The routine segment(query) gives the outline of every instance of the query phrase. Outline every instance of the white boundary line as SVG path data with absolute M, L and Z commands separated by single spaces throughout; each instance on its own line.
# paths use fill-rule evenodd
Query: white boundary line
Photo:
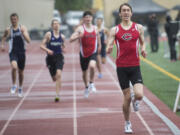
M 142 123 L 145 127 L 149 133 L 150 135 L 154 135 L 154 134 L 151 129 L 145 121 L 139 112 L 136 112 L 137 116 L 138 116 Z M 105 67 L 112 80 L 115 82 L 117 87 L 119 87 L 119 84 L 118 83 L 112 75 L 109 70 Z M 117 91 L 121 93 L 122 96 L 122 91 L 121 90 Z M 109 60 L 108 59 L 108 61 L 109 61 Z
M 144 95 L 143 100 L 152 110 L 157 116 L 161 118 L 161 119 L 170 129 L 174 135 L 180 135 L 180 131 L 178 127 L 170 120 L 162 113 L 161 113 L 157 107 L 145 96 Z M 109 57 L 107 57 L 107 60 L 110 65 L 115 69 L 116 69 L 116 66 L 115 65 Z
M 74 126 L 73 131 L 74 135 L 77 135 L 77 113 L 76 98 L 76 76 L 75 63 L 76 65 L 75 60 L 75 56 L 73 56 L 73 113 L 74 111 L 73 116 L 73 128 Z M 73 55 L 75 55 L 74 46 L 73 47 Z
M 41 67 L 40 71 L 39 71 L 37 75 L 36 73 L 36 76 L 34 78 L 27 91 L 23 97 L 20 101 L 19 103 L 14 110 L 7 121 L 6 122 L 2 129 L 1 130 L 0 135 L 3 135 L 9 124 L 15 115 L 16 113 L 23 103 L 25 99 L 28 95 L 32 89 L 38 78 L 43 70 L 43 67 Z

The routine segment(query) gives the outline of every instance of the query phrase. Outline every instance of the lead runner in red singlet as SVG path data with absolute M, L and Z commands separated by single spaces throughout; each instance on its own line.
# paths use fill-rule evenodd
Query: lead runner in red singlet
M 110 32 L 110 37 L 108 42 L 107 51 L 106 49 L 107 53 L 109 53 L 113 50 L 114 39 L 116 44 L 117 50 L 117 56 L 116 60 L 117 72 L 118 79 L 124 96 L 123 109 L 124 116 L 125 120 L 125 127 L 124 132 L 127 133 L 132 133 L 132 126 L 130 120 L 130 106 L 131 100 L 133 105 L 134 111 L 138 111 L 139 109 L 139 101 L 142 100 L 143 96 L 143 83 L 141 75 L 140 67 L 139 52 L 138 53 L 139 44 L 140 42 L 141 50 L 141 56 L 146 57 L 145 45 L 144 40 L 144 33 L 143 26 L 134 22 L 131 21 L 132 13 L 132 8 L 129 4 L 125 3 L 121 5 L 120 6 L 119 11 L 119 15 L 121 19 L 122 20 L 120 24 L 112 28 Z M 129 82 L 131 82 L 133 86 L 133 92 L 130 91 Z
M 80 63 L 83 74 L 82 75 L 82 76 L 85 86 L 84 98 L 88 98 L 89 94 L 90 91 L 95 92 L 96 92 L 96 88 L 94 84 L 94 78 L 96 65 L 96 61 L 97 51 L 100 52 L 101 48 L 101 45 L 99 33 L 97 29 L 97 27 L 92 24 L 93 17 L 91 12 L 89 11 L 85 11 L 83 14 L 83 24 L 77 27 L 75 31 L 70 38 L 70 42 L 74 42 L 72 41 L 78 40 L 78 41 L 80 45 Z M 90 71 L 89 78 L 89 85 L 88 82 L 88 67 Z M 98 42 L 98 47 L 97 45 Z

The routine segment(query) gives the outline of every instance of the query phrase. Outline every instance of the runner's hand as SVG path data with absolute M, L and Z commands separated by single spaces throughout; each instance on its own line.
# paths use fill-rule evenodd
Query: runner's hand
M 1 46 L 1 51 L 4 52 L 5 50 L 4 46 Z
M 48 55 L 53 55 L 53 51 L 49 50 L 47 51 Z
M 141 54 L 145 59 L 147 55 L 147 52 L 144 50 L 141 50 Z
M 106 48 L 106 52 L 109 54 L 112 52 L 113 48 L 113 46 L 110 46 Z
M 82 38 L 83 37 L 83 33 L 79 32 L 78 38 Z

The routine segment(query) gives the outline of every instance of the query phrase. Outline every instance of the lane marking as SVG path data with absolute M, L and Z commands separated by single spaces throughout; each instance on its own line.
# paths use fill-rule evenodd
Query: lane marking
M 74 135 L 77 135 L 77 112 L 76 97 L 76 74 L 75 63 L 76 65 L 75 60 L 75 56 L 73 56 L 73 113 L 74 111 L 73 116 L 73 128 L 74 126 L 73 131 Z M 74 51 L 75 53 L 74 47 L 73 45 L 73 55 L 75 55 L 75 54 Z
M 144 62 L 148 64 L 152 67 L 163 73 L 173 79 L 179 82 L 180 82 L 180 78 L 176 76 L 171 73 L 168 72 L 162 68 L 150 61 L 142 57 L 139 58 Z
M 180 135 L 180 129 L 170 120 L 162 113 L 161 113 L 157 107 L 145 96 L 144 95 L 143 100 L 152 110 L 158 117 L 160 117 L 163 122 L 167 125 L 174 135 Z M 114 69 L 116 69 L 116 66 L 115 65 L 109 57 L 107 57 L 107 60 Z
M 142 123 L 145 127 L 150 135 L 154 135 L 154 134 L 151 129 L 145 121 L 139 112 L 135 112 L 140 120 L 141 120 Z M 116 84 L 118 87 L 119 89 L 120 87 L 118 83 L 115 79 L 107 68 L 106 69 L 107 71 L 114 82 L 116 82 Z M 115 65 L 109 57 L 107 57 L 107 60 L 114 69 L 116 69 L 116 66 Z M 120 89 L 119 91 L 121 94 L 122 96 L 122 92 Z
M 20 101 L 19 103 L 14 110 L 10 116 L 1 130 L 0 135 L 3 135 L 9 124 L 13 118 L 16 113 L 23 103 L 25 99 L 28 95 L 32 89 L 34 85 L 39 77 L 43 70 L 43 67 L 45 66 L 42 66 L 39 72 L 38 71 L 38 75 L 37 73 L 36 76 L 34 78 L 27 91 L 23 97 Z

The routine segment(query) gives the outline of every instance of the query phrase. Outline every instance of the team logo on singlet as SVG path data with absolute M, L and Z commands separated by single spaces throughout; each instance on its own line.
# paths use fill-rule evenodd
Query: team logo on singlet
M 132 35 L 130 33 L 126 33 L 122 36 L 122 40 L 123 39 L 127 41 L 131 40 L 132 39 Z

